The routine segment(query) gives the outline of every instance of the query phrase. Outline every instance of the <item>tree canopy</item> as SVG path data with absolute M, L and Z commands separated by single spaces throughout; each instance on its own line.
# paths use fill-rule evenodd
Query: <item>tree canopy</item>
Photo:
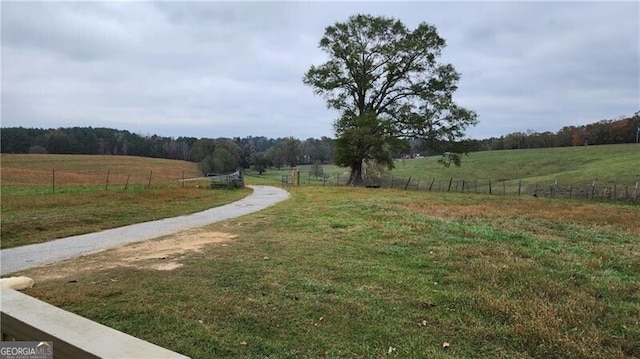
M 364 15 L 353 15 L 345 22 L 328 26 L 318 46 L 329 56 L 328 61 L 318 66 L 312 65 L 302 81 L 313 88 L 315 93 L 324 97 L 329 108 L 337 109 L 342 113 L 335 123 L 336 137 L 336 164 L 352 168 L 348 184 L 362 184 L 362 161 L 373 161 L 393 168 L 392 153 L 406 146 L 409 139 L 419 139 L 431 148 L 441 150 L 444 164 L 461 164 L 460 148 L 456 148 L 455 143 L 461 140 L 467 127 L 477 123 L 477 117 L 475 113 L 457 105 L 452 98 L 460 77 L 451 64 L 442 64 L 437 61 L 445 44 L 445 40 L 439 36 L 434 26 L 422 23 L 412 31 L 397 19 Z

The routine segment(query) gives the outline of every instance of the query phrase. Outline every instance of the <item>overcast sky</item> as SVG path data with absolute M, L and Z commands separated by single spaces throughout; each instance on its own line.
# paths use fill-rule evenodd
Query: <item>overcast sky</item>
M 328 110 L 323 100 L 301 81 L 311 64 L 320 65 L 326 58 L 317 45 L 326 27 L 357 13 L 395 17 L 412 29 L 422 22 L 433 24 L 447 43 L 441 61 L 453 64 L 462 75 L 455 98 L 459 104 L 477 112 L 480 123 L 468 131 L 469 138 L 482 138 L 529 130 L 554 132 L 566 125 L 579 125 L 632 114 L 640 109 L 640 2 L 185 2 L 1 2 L 2 57 L 2 127 L 50 128 L 78 126 L 107 127 L 127 130 L 144 135 L 211 137 L 257 136 L 309 138 L 334 137 L 333 123 L 338 113 Z

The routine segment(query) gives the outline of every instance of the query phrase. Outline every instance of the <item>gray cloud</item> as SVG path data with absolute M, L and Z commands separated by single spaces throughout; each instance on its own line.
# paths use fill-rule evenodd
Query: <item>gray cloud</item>
M 638 3 L 520 2 L 239 2 L 96 2 L 5 2 L 2 7 L 2 126 L 51 127 L 82 126 L 107 126 L 147 134 L 206 137 L 261 135 L 277 137 L 292 135 L 300 138 L 331 136 L 333 119 L 337 116 L 300 80 L 310 65 L 322 63 L 325 55 L 316 47 L 325 27 L 359 12 L 400 18 L 411 28 L 424 21 L 434 24 L 448 43 L 441 60 L 452 63 L 462 75 L 456 100 L 479 113 L 480 124 L 468 133 L 474 137 L 495 136 L 528 129 L 554 131 L 563 126 L 628 115 L 640 109 L 640 24 Z

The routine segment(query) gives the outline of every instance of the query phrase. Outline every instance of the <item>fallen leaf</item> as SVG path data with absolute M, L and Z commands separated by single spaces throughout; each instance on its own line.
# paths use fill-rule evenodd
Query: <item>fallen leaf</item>
M 444 342 L 442 345 L 443 348 L 446 349 L 450 347 L 450 343 L 448 342 Z
M 246 346 L 247 344 L 247 342 L 246 341 L 242 341 L 241 343 L 240 341 L 240 345 Z

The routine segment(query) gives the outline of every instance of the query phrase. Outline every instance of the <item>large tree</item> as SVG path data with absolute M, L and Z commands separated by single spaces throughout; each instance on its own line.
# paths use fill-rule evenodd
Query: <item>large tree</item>
M 373 161 L 393 169 L 392 152 L 405 146 L 408 139 L 418 139 L 443 154 L 442 163 L 460 165 L 462 150 L 455 146 L 462 138 L 467 127 L 477 123 L 476 114 L 455 104 L 452 97 L 460 77 L 451 64 L 442 64 L 437 61 L 445 44 L 445 40 L 439 36 L 434 26 L 422 23 L 412 31 L 397 19 L 364 15 L 354 15 L 345 22 L 328 26 L 318 46 L 330 57 L 324 64 L 311 67 L 305 75 L 303 81 L 326 99 L 328 107 L 338 110 L 341 114 L 335 123 L 336 137 L 335 164 L 352 168 L 348 184 L 362 184 L 362 165 L 364 161 Z

